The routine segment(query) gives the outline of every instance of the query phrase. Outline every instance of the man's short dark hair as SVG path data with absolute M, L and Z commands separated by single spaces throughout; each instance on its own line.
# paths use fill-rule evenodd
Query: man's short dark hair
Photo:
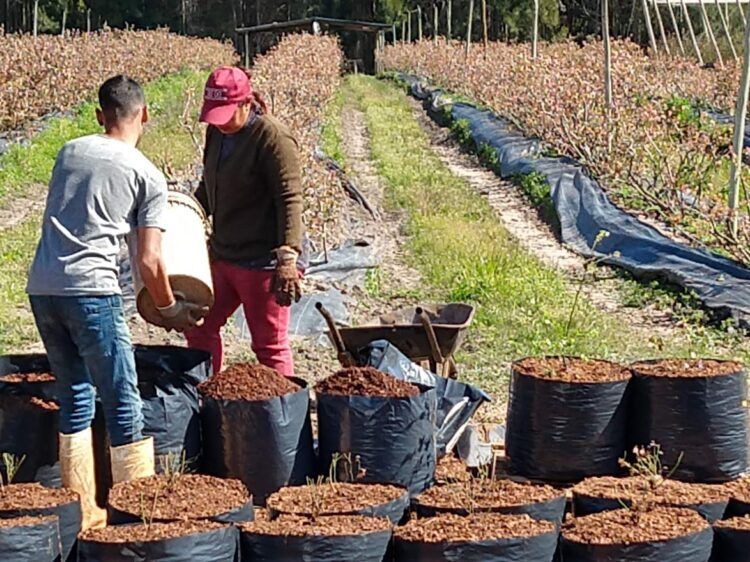
M 119 75 L 106 80 L 99 89 L 98 96 L 100 107 L 104 113 L 117 120 L 126 119 L 130 118 L 141 108 L 145 105 L 145 96 L 142 88 L 135 80 L 123 75 Z

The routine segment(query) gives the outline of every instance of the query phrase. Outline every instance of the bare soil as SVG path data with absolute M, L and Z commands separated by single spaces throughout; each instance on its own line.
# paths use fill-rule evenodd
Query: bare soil
M 684 508 L 670 508 L 663 507 L 645 512 L 641 512 L 624 509 L 609 511 L 573 519 L 563 527 L 563 537 L 573 542 L 596 545 L 630 544 L 657 541 L 664 541 L 699 532 L 709 527 L 709 523 L 695 511 Z
M 727 486 L 695 483 L 687 483 L 669 479 L 663 481 L 656 487 L 651 486 L 648 480 L 643 477 L 627 477 L 623 478 L 607 477 L 594 477 L 585 480 L 573 487 L 573 493 L 596 498 L 619 500 L 632 503 L 633 500 L 668 506 L 684 507 L 694 505 L 712 503 L 720 503 L 729 499 L 730 491 Z
M 273 369 L 259 364 L 243 363 L 231 366 L 199 385 L 198 389 L 203 395 L 219 400 L 231 400 L 262 401 L 299 391 L 301 387 L 280 374 Z
M 320 382 L 315 387 L 315 392 L 322 394 L 345 396 L 365 396 L 399 398 L 416 397 L 420 392 L 418 387 L 377 370 L 371 367 L 354 367 L 341 370 Z
M 185 474 L 176 478 L 170 486 L 167 476 L 159 475 L 135 480 L 114 485 L 109 494 L 109 504 L 117 510 L 140 517 L 144 505 L 149 519 L 168 521 L 209 518 L 229 512 L 241 507 L 250 501 L 250 494 L 240 480 L 222 479 L 205 475 Z
M 48 373 L 27 373 L 23 374 L 10 374 L 0 377 L 0 382 L 11 383 L 30 383 L 53 382 L 57 379 L 52 374 Z
M 391 523 L 386 519 L 376 518 L 357 515 L 332 515 L 312 518 L 289 515 L 283 515 L 271 521 L 256 521 L 238 526 L 244 532 L 264 535 L 305 537 L 314 536 L 339 536 L 360 535 L 369 533 L 386 531 L 391 528 Z
M 508 480 L 488 480 L 486 481 L 474 481 L 457 483 L 434 487 L 429 489 L 415 498 L 415 503 L 428 507 L 439 509 L 469 508 L 472 503 L 475 509 L 481 511 L 490 511 L 494 509 L 507 508 L 550 501 L 563 495 L 561 491 L 550 486 L 525 483 L 518 483 Z
M 149 525 L 138 524 L 128 525 L 112 525 L 99 529 L 92 529 L 81 534 L 79 538 L 86 541 L 101 543 L 108 543 L 153 542 L 162 540 L 182 537 L 214 530 L 224 527 L 226 525 L 204 520 L 185 520 L 187 521 L 163 522 L 156 522 Z
M 453 455 L 446 455 L 437 462 L 435 476 L 435 482 L 439 485 L 461 482 L 468 482 L 471 478 L 471 474 L 467 466 L 458 458 Z
M 466 516 L 447 514 L 431 518 L 412 520 L 402 527 L 395 529 L 395 539 L 412 542 L 437 543 L 477 541 L 523 537 L 533 537 L 554 531 L 555 527 L 553 523 L 545 521 L 537 521 L 526 515 L 510 515 L 485 513 Z
M 585 360 L 577 358 L 549 357 L 538 358 L 530 357 L 513 363 L 512 368 L 517 373 L 542 379 L 574 383 L 599 383 L 620 381 L 629 379 L 631 375 L 630 370 L 622 365 L 602 360 Z
M 0 518 L 0 528 L 9 528 L 33 526 L 43 523 L 57 520 L 57 516 L 23 516 L 20 517 L 4 519 Z
M 735 374 L 744 370 L 743 366 L 739 362 L 701 359 L 664 359 L 666 360 L 639 362 L 631 366 L 633 371 L 639 374 L 657 377 L 678 378 L 689 378 L 708 377 Z
M 302 515 L 311 515 L 312 498 L 319 497 L 322 501 L 320 515 L 334 515 L 353 514 L 367 508 L 382 505 L 393 501 L 403 496 L 406 490 L 396 486 L 377 484 L 337 483 L 313 484 L 283 488 L 269 497 L 267 501 L 268 509 L 287 514 Z
M 714 524 L 714 527 L 736 530 L 745 531 L 750 531 L 750 515 L 746 515 L 741 517 L 736 517 L 724 520 L 718 521 Z
M 0 512 L 7 511 L 35 509 L 45 509 L 55 507 L 73 502 L 77 502 L 79 498 L 77 494 L 71 490 L 63 488 L 47 488 L 38 483 L 24 483 L 5 486 L 0 494 Z

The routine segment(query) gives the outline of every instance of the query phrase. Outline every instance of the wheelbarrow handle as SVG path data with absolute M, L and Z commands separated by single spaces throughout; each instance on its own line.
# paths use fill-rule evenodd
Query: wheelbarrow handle
M 315 303 L 315 307 L 323 317 L 329 329 L 334 346 L 337 352 L 339 362 L 344 367 L 351 367 L 357 365 L 351 354 L 347 351 L 343 341 L 343 339 L 333 317 L 323 304 L 323 303 L 319 301 Z
M 421 307 L 417 307 L 416 312 L 426 333 L 432 356 L 432 359 L 435 364 L 442 364 L 444 361 L 432 323 L 426 311 Z

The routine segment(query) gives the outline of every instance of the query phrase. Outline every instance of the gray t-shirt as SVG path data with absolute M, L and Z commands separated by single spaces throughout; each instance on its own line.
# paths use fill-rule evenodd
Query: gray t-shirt
M 167 204 L 167 185 L 164 176 L 137 148 L 103 135 L 91 135 L 68 142 L 58 155 L 50 182 L 40 240 L 29 276 L 27 292 L 31 295 L 71 296 L 109 295 L 122 294 L 118 281 L 120 243 L 134 228 L 163 227 L 162 216 Z

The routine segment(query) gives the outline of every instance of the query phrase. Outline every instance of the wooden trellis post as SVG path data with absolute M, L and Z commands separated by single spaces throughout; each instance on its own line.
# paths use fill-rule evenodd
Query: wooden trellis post
M 723 59 L 720 51 L 709 19 L 707 13 L 704 2 L 704 0 L 699 0 L 700 7 L 701 11 L 704 28 L 707 32 L 715 52 L 719 66 L 723 68 Z
M 654 33 L 649 10 L 648 4 L 648 0 L 641 0 L 644 14 L 644 19 L 646 26 L 651 48 L 655 55 L 658 55 L 658 50 L 656 40 Z
M 683 12 L 689 32 L 694 51 L 700 65 L 704 64 L 703 58 L 696 38 L 690 17 L 685 0 L 680 0 Z
M 601 5 L 602 33 L 602 37 L 604 48 L 604 67 L 605 89 L 605 101 L 607 109 L 608 121 L 613 103 L 612 85 L 611 62 L 611 47 L 609 31 L 609 23 L 608 0 L 602 0 Z
M 469 8 L 467 26 L 466 45 L 466 49 L 465 54 L 467 58 L 469 54 L 471 46 L 472 24 L 473 20 L 474 0 L 470 0 L 469 4 Z
M 720 3 L 719 0 L 715 0 L 717 8 L 719 13 L 720 19 L 725 36 L 728 42 L 733 56 L 735 61 L 739 60 L 737 53 L 735 49 L 725 16 Z
M 538 56 L 538 37 L 539 17 L 540 5 L 539 7 L 540 0 L 534 0 L 533 30 L 532 31 L 532 59 L 536 60 Z
M 667 2 L 668 9 L 673 27 L 678 44 L 679 49 L 682 56 L 685 56 L 685 51 L 677 21 L 672 5 L 672 1 L 671 0 Z
M 438 44 L 439 30 L 439 10 L 436 1 L 433 5 L 433 22 L 434 42 L 436 46 Z
M 423 36 L 422 11 L 421 6 L 418 5 L 416 11 L 417 11 L 418 23 L 418 40 L 422 42 Z
M 744 139 L 748 100 L 750 92 L 750 26 L 745 26 L 743 45 L 744 50 L 742 74 L 735 111 L 735 121 L 733 141 L 733 157 L 730 176 L 729 195 L 729 206 L 731 214 L 731 226 L 732 234 L 736 237 L 738 229 L 738 222 L 737 209 L 739 201 L 739 191 L 742 167 L 742 157 L 744 149 Z
M 669 47 L 665 30 L 658 5 L 655 0 L 653 0 L 653 3 L 657 21 L 658 26 L 661 37 L 662 43 L 665 51 L 667 55 L 671 55 L 670 49 Z

